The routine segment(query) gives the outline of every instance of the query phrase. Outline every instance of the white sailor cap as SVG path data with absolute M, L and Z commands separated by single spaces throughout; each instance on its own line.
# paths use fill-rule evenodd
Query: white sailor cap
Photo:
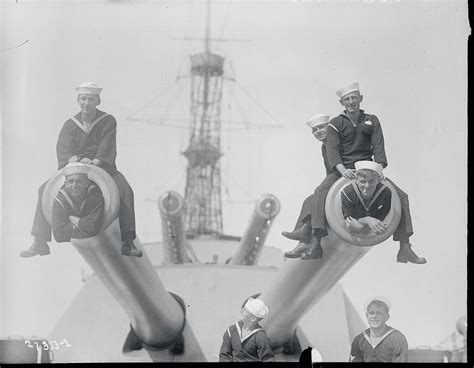
M 328 124 L 330 119 L 330 115 L 321 114 L 317 114 L 313 116 L 305 123 L 312 129 L 319 125 Z
M 354 83 L 348 85 L 337 90 L 336 93 L 339 98 L 341 98 L 349 93 L 356 91 L 359 91 L 359 84 L 358 82 L 354 82 Z
M 387 306 L 388 311 L 390 311 L 391 307 L 391 305 L 389 301 L 385 298 L 381 296 L 374 296 L 370 298 L 369 298 L 365 304 L 365 308 L 364 308 L 366 313 L 368 312 L 368 308 L 372 302 L 377 301 L 381 302 Z
M 100 95 L 101 92 L 103 88 L 99 87 L 96 83 L 92 82 L 85 82 L 83 83 L 76 87 L 77 94 L 79 95 L 83 94 Z
M 66 166 L 61 170 L 61 174 L 65 176 L 66 177 L 70 175 L 77 174 L 83 174 L 88 175 L 90 169 L 88 165 L 79 163 L 75 163 L 73 164 L 69 164 Z
M 380 177 L 381 177 L 383 168 L 381 164 L 371 161 L 358 161 L 354 164 L 356 172 L 360 170 L 365 169 L 371 170 L 377 172 Z
M 264 318 L 268 313 L 268 309 L 263 301 L 259 299 L 249 298 L 244 307 L 247 311 L 253 315 L 258 318 Z

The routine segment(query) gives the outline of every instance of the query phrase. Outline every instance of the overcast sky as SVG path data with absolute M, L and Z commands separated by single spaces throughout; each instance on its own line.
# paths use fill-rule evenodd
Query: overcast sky
M 266 129 L 229 130 L 242 125 L 222 125 L 224 232 L 241 236 L 256 200 L 262 193 L 274 193 L 283 205 L 266 243 L 286 250 L 295 245 L 278 234 L 293 227 L 302 201 L 325 177 L 318 143 L 304 124 L 307 118 L 319 112 L 337 115 L 342 111 L 334 91 L 352 81 L 359 81 L 364 98 L 363 109 L 378 116 L 383 128 L 389 165 L 385 173 L 409 194 L 415 233 L 411 240 L 417 253 L 429 260 L 425 266 L 396 264 L 398 245 L 389 240 L 369 252 L 341 281 L 346 292 L 360 313 L 369 295 L 383 295 L 393 302 L 392 324 L 407 334 L 411 346 L 437 344 L 454 330 L 456 318 L 466 314 L 467 124 L 467 40 L 469 29 L 465 1 L 334 2 L 296 1 L 215 1 L 212 11 L 212 36 L 241 40 L 211 45 L 212 49 L 226 58 L 226 74 L 237 79 L 224 87 L 223 115 L 226 119 L 267 125 Z M 79 290 L 82 261 L 71 246 L 52 244 L 52 256 L 23 260 L 17 253 L 31 244 L 30 232 L 38 186 L 56 171 L 55 143 L 64 121 L 78 111 L 74 87 L 82 81 L 94 81 L 104 86 L 101 109 L 114 115 L 118 121 L 118 166 L 134 188 L 138 231 L 141 241 L 161 241 L 160 220 L 155 200 L 168 188 L 184 193 L 186 159 L 178 153 L 186 149 L 188 133 L 180 119 L 188 117 L 189 79 L 175 79 L 187 73 L 189 54 L 201 51 L 202 43 L 174 40 L 177 38 L 203 36 L 206 4 L 200 1 L 28 2 L 2 1 L 1 35 L 3 123 L 2 130 L 2 188 L 1 317 L 0 334 L 46 335 Z M 164 116 L 176 119 L 176 128 L 133 122 L 128 117 L 158 119 Z

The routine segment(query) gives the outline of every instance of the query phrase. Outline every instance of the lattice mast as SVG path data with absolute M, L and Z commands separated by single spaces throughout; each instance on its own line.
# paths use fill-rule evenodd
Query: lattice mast
M 191 56 L 191 77 L 190 138 L 188 148 L 182 153 L 188 159 L 185 195 L 185 226 L 188 237 L 195 237 L 205 234 L 209 234 L 218 237 L 223 231 L 222 217 L 220 158 L 222 154 L 220 150 L 220 139 L 221 125 L 220 120 L 224 65 L 224 58 L 210 51 L 210 0 L 207 4 L 207 18 L 204 45 L 204 52 Z

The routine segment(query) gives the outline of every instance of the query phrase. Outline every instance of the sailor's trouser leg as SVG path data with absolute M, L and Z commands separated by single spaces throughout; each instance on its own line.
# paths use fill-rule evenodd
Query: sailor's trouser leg
M 314 198 L 314 194 L 309 195 L 304 201 L 298 218 L 294 229 L 295 230 L 299 228 L 307 221 L 309 221 L 309 216 L 311 216 L 311 212 L 313 207 Z
M 132 189 L 125 177 L 121 173 L 117 171 L 117 174 L 113 176 L 113 178 L 118 188 L 120 198 L 119 217 L 119 221 L 122 241 L 128 238 L 135 239 L 136 237 L 135 219 L 134 204 L 134 194 Z
M 51 241 L 51 227 L 44 215 L 42 207 L 42 199 L 44 190 L 47 183 L 46 181 L 39 187 L 38 192 L 38 196 L 36 208 L 32 227 L 31 234 L 36 237 L 37 240 L 47 242 Z
M 340 178 L 340 174 L 330 173 L 323 181 L 316 190 L 314 194 L 314 198 L 312 210 L 311 215 L 311 223 L 314 234 L 319 237 L 324 237 L 328 235 L 327 228 L 327 224 L 325 210 L 325 204 L 327 195 L 330 189 L 335 182 Z
M 387 178 L 386 180 L 393 186 L 397 193 L 399 197 L 401 204 L 401 215 L 399 224 L 393 235 L 393 241 L 401 241 L 408 242 L 409 237 L 413 234 L 413 229 L 410 210 L 409 207 L 409 202 L 408 195 L 392 181 Z

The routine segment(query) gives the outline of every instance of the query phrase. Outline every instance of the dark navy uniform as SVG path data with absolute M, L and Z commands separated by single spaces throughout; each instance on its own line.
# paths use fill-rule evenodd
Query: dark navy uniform
M 387 325 L 385 333 L 375 346 L 374 345 L 370 338 L 370 329 L 367 329 L 353 339 L 351 350 L 351 362 L 407 362 L 408 346 L 405 336 L 399 331 Z
M 220 350 L 219 359 L 220 362 L 250 362 L 263 361 L 261 362 L 275 361 L 274 355 L 271 349 L 270 341 L 264 330 L 259 326 L 250 333 L 246 338 L 242 339 L 242 322 L 239 321 L 228 328 L 223 337 L 223 342 Z
M 59 192 L 53 203 L 52 216 L 52 228 L 54 237 L 57 242 L 69 242 L 73 237 L 78 239 L 92 237 L 98 234 L 103 223 L 104 209 L 104 201 L 100 189 L 95 185 L 91 184 L 88 188 L 86 196 L 81 203 L 75 204 L 64 186 Z M 77 228 L 69 221 L 69 216 L 79 217 L 78 226 Z
M 311 214 L 313 210 L 315 193 L 319 188 L 318 186 L 313 193 L 304 200 L 301 210 L 294 229 L 298 229 L 307 219 Z M 330 174 L 331 170 L 330 169 L 328 160 L 327 155 L 327 151 L 324 143 L 322 143 L 321 151 L 326 171 L 326 175 Z
M 374 115 L 367 114 L 361 109 L 359 116 L 355 126 L 349 118 L 344 112 L 330 121 L 327 133 L 326 143 L 329 165 L 331 170 L 335 169 L 336 165 L 342 163 L 347 169 L 354 169 L 354 163 L 358 161 L 372 161 L 372 155 L 375 162 L 379 163 L 386 167 L 387 163 L 384 146 L 384 139 L 381 126 L 378 118 Z
M 105 170 L 113 177 L 116 173 L 115 159 L 117 154 L 116 149 L 116 131 L 117 123 L 113 116 L 99 110 L 96 113 L 96 118 L 87 129 L 81 120 L 81 111 L 73 117 L 67 120 L 64 124 L 59 135 L 56 148 L 58 163 L 58 170 L 67 165 L 69 159 L 73 156 L 77 156 L 80 158 L 98 159 L 102 162 L 101 167 Z
M 352 182 L 341 191 L 341 199 L 342 211 L 344 218 L 351 217 L 357 220 L 368 216 L 383 221 L 390 211 L 391 207 L 391 190 L 385 185 L 379 182 L 376 188 L 373 197 L 369 203 L 365 202 L 359 189 L 355 182 Z

